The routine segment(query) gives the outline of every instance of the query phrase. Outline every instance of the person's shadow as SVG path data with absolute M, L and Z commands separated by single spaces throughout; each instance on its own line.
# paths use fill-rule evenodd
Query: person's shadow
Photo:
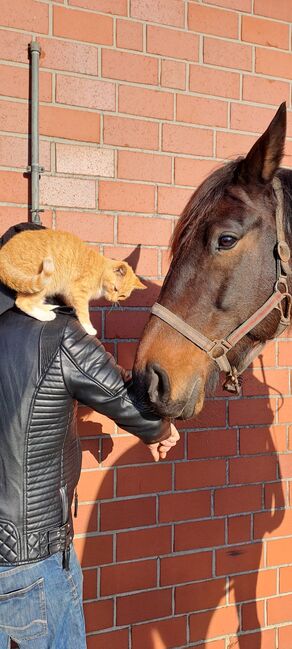
M 277 454 L 281 442 L 282 428 L 272 426 L 275 414 L 269 398 L 270 391 L 279 396 L 278 407 L 282 406 L 283 398 L 276 386 L 269 387 L 262 368 L 261 380 L 249 370 L 245 374 L 242 396 L 260 395 L 260 419 L 253 420 L 252 400 L 246 401 L 247 415 L 245 425 L 236 420 L 239 398 L 227 398 L 231 422 L 226 428 L 221 418 L 226 406 L 226 395 L 219 390 L 216 398 L 207 400 L 203 411 L 197 420 L 180 423 L 181 440 L 165 461 L 155 465 L 146 446 L 121 430 L 116 435 L 112 422 L 80 407 L 79 417 L 85 469 L 79 486 L 80 516 L 75 525 L 77 550 L 84 570 L 85 581 L 84 604 L 88 636 L 88 649 L 109 649 L 113 635 L 106 632 L 116 626 L 115 637 L 128 648 L 128 632 L 132 635 L 132 649 L 170 649 L 200 642 L 200 649 L 204 647 L 207 640 L 228 635 L 230 649 L 245 649 L 248 635 L 252 633 L 253 649 L 262 647 L 263 598 L 275 593 L 275 571 L 268 570 L 263 553 L 263 537 L 272 533 L 283 523 L 285 503 Z M 143 305 L 153 304 L 160 288 L 148 281 L 150 296 L 147 303 L 147 291 L 143 292 Z M 212 493 L 205 513 L 197 497 Z M 126 369 L 131 369 L 133 358 L 132 351 L 122 359 Z M 186 616 L 189 616 L 189 641 L 186 637 Z M 142 305 L 131 297 L 131 304 Z M 221 478 L 214 472 L 215 462 Z M 175 557 L 182 557 L 175 567 Z

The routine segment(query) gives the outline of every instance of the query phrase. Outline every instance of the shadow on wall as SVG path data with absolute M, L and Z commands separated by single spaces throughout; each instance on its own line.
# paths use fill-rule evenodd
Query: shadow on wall
M 225 427 L 224 423 L 209 419 L 214 405 L 227 403 L 222 392 L 218 394 L 218 400 L 208 400 L 199 420 L 181 423 L 182 439 L 168 460 L 155 466 L 146 447 L 121 431 L 111 439 L 114 428 L 110 421 L 96 425 L 97 416 L 80 412 L 80 424 L 87 469 L 101 467 L 101 471 L 86 472 L 81 479 L 81 492 L 86 492 L 85 500 L 95 502 L 85 506 L 79 530 L 84 533 L 86 519 L 88 535 L 84 543 L 77 539 L 85 576 L 85 608 L 88 633 L 103 632 L 88 637 L 88 649 L 129 649 L 166 649 L 187 647 L 194 643 L 203 649 L 206 640 L 228 636 L 230 649 L 261 649 L 264 632 L 263 602 L 256 600 L 276 593 L 275 572 L 266 570 L 263 558 L 263 536 L 277 529 L 283 521 L 285 503 L 272 428 L 274 415 L 268 395 L 269 389 L 262 369 L 263 382 L 247 371 L 248 395 L 260 394 L 260 425 Z M 116 611 L 115 643 L 109 630 L 113 631 L 113 602 L 110 598 L 115 596 Z M 160 287 L 148 282 L 152 303 Z M 225 646 L 225 642 L 218 640 L 218 649 Z M 189 619 L 189 640 L 187 636 L 187 615 Z M 129 328 L 133 327 L 129 311 Z M 218 430 L 210 431 L 214 423 Z M 237 397 L 227 401 L 239 402 Z M 129 645 L 128 633 L 133 637 Z M 211 444 L 215 439 L 216 449 Z

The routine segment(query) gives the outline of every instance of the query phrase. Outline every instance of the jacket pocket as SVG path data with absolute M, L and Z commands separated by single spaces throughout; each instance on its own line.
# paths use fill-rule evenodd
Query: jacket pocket
M 19 642 L 26 640 L 31 640 L 39 636 L 45 635 L 48 631 L 47 624 L 46 603 L 44 585 L 44 579 L 42 577 L 30 585 L 24 588 L 0 594 L 0 630 L 6 633 Z

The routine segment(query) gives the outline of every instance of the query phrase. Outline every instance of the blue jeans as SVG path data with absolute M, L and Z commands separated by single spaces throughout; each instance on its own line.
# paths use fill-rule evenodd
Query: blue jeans
M 82 572 L 75 551 L 71 547 L 70 566 L 69 572 L 62 568 L 62 553 L 57 553 L 39 562 L 15 567 L 10 565 L 0 567 L 0 649 L 8 649 L 10 645 L 10 638 L 16 641 L 21 649 L 86 649 L 85 630 L 82 602 Z

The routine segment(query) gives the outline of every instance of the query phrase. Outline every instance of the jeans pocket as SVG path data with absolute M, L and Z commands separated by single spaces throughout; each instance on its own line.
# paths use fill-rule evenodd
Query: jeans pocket
M 41 578 L 36 581 L 27 587 L 3 593 L 0 596 L 0 630 L 5 632 L 17 641 L 30 640 L 47 633 L 47 621 L 45 591 L 44 586 L 44 579 Z

